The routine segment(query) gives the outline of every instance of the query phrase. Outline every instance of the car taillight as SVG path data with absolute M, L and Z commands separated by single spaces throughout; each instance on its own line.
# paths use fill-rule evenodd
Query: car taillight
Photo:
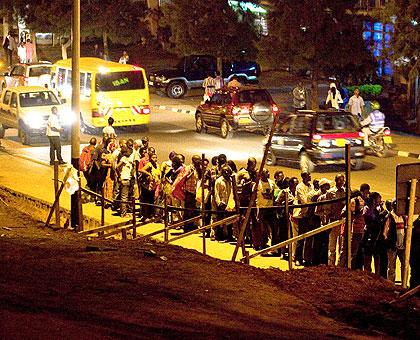
M 387 136 L 391 135 L 391 131 L 389 129 L 385 129 L 383 133 L 386 137 Z
M 279 113 L 279 109 L 277 105 L 275 104 L 272 105 L 272 111 L 274 115 L 275 113 L 275 115 Z
M 151 112 L 150 107 L 148 106 L 132 106 L 131 108 L 133 113 L 136 114 L 150 114 Z
M 92 109 L 92 117 L 103 117 L 104 115 L 103 111 L 98 109 Z
M 251 110 L 250 107 L 246 106 L 234 106 L 232 109 L 232 113 L 233 115 L 244 114 L 249 114 Z
M 320 143 L 318 142 L 322 139 L 321 135 L 317 134 L 313 135 L 312 136 L 312 142 L 315 143 Z

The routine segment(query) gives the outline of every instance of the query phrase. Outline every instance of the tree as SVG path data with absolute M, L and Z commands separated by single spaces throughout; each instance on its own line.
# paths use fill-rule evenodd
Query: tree
M 163 24 L 169 25 L 171 29 L 171 41 L 175 46 L 177 52 L 184 55 L 195 54 L 210 54 L 222 58 L 230 58 L 240 56 L 243 51 L 247 52 L 248 56 L 254 57 L 256 53 L 255 42 L 257 38 L 252 22 L 252 15 L 238 7 L 238 11 L 234 11 L 230 6 L 227 0 L 172 0 L 163 7 L 164 19 Z
M 417 0 L 392 0 L 388 5 L 386 11 L 382 14 L 382 18 L 386 21 L 394 24 L 394 33 L 388 51 L 388 57 L 393 63 L 393 64 L 404 77 L 409 80 L 407 100 L 411 97 L 412 86 L 412 80 L 420 76 L 420 2 Z M 420 133 L 420 106 L 418 105 L 413 107 L 416 115 L 417 127 L 417 132 Z
M 85 15 L 83 15 L 81 24 L 84 28 L 85 34 L 89 36 L 93 36 L 102 37 L 104 46 L 104 53 L 108 55 L 108 40 L 125 44 L 140 41 L 142 37 L 149 38 L 150 34 L 147 25 L 142 21 L 146 16 L 147 9 L 143 1 L 121 0 L 86 0 L 86 4 L 84 8 Z
M 323 74 L 342 77 L 351 76 L 353 80 L 357 80 L 361 75 L 374 72 L 375 63 L 373 58 L 362 38 L 362 26 L 359 18 L 352 13 L 354 3 L 346 0 L 304 0 L 300 1 L 290 0 L 277 0 L 274 4 L 268 18 L 269 36 L 262 39 L 260 44 L 261 58 L 272 65 L 285 65 L 295 69 L 304 69 L 310 71 L 312 80 L 312 108 L 318 108 L 318 81 Z
M 130 43 L 140 40 L 140 37 L 147 35 L 147 28 L 141 23 L 141 19 L 145 16 L 145 7 L 143 1 L 119 0 L 81 0 L 81 36 L 84 37 L 90 36 L 103 38 L 104 44 L 104 52 L 108 54 L 108 39 L 121 43 Z M 32 31 L 39 32 L 53 32 L 59 35 L 62 48 L 62 57 L 66 57 L 66 49 L 70 44 L 71 27 L 72 17 L 72 0 L 56 0 L 52 1 L 46 0 L 14 0 L 15 9 L 19 16 L 23 18 L 26 24 Z

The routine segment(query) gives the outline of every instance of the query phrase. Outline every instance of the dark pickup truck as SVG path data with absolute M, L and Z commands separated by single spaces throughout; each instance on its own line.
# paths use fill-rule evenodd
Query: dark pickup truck
M 177 99 L 183 97 L 186 93 L 188 89 L 197 88 L 201 88 L 204 80 L 209 74 L 214 74 L 217 68 L 217 58 L 209 55 L 190 55 L 182 58 L 175 68 L 163 70 L 152 73 L 149 77 L 149 84 L 157 89 L 163 90 L 169 97 Z M 222 66 L 222 75 L 226 83 L 235 75 L 241 83 L 256 83 L 260 72 L 260 67 L 256 62 L 248 61 L 223 61 Z

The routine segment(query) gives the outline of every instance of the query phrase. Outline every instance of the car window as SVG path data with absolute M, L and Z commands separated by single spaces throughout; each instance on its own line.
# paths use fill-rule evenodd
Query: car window
M 14 92 L 13 92 L 11 97 L 10 106 L 11 107 L 12 107 L 16 108 L 17 106 L 17 94 Z
M 335 115 L 328 114 L 324 114 L 317 117 L 316 127 L 316 131 L 322 133 L 331 133 L 350 132 L 354 131 L 358 129 L 357 123 L 353 116 L 348 114 L 333 114 Z
M 212 104 L 225 105 L 230 104 L 231 102 L 231 98 L 230 94 L 226 93 L 215 93 L 211 98 L 211 100 L 210 100 Z
M 11 76 L 23 76 L 25 72 L 25 71 L 24 67 L 20 65 L 16 65 L 12 70 L 11 72 Z
M 51 67 L 42 66 L 38 66 L 36 67 L 31 67 L 29 70 L 29 77 L 38 77 L 44 74 L 51 74 Z
M 11 93 L 11 91 L 6 91 L 6 92 L 3 98 L 3 104 L 4 104 L 8 105 L 10 101 Z
M 270 102 L 270 97 L 268 93 L 266 91 L 262 90 L 249 90 L 245 91 L 241 91 L 238 95 L 238 102 L 241 103 L 247 103 L 266 102 Z
M 20 102 L 20 106 L 23 107 L 44 106 L 53 105 L 58 105 L 60 104 L 53 92 L 49 91 L 37 91 L 33 92 L 23 93 L 19 95 Z
M 313 118 L 312 116 L 304 115 L 300 115 L 302 116 L 297 116 L 293 117 L 291 122 L 290 129 L 290 133 L 299 134 L 309 134 L 311 129 Z

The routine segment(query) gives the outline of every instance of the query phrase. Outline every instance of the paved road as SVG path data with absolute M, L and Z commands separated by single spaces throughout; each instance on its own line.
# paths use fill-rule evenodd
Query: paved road
M 197 134 L 194 130 L 194 119 L 193 114 L 160 109 L 156 108 L 161 105 L 186 110 L 193 110 L 201 99 L 198 92 L 183 99 L 175 101 L 155 94 L 151 96 L 153 108 L 152 113 L 152 121 L 149 128 L 149 132 L 135 133 L 121 129 L 117 130 L 117 135 L 137 139 L 146 134 L 150 137 L 151 145 L 156 148 L 160 161 L 165 160 L 170 151 L 174 150 L 185 155 L 189 159 L 194 154 L 205 153 L 208 158 L 223 153 L 242 166 L 249 156 L 254 156 L 260 160 L 262 156 L 262 135 L 243 132 L 235 134 L 233 138 L 229 140 L 221 139 L 216 133 L 204 134 Z M 392 198 L 395 194 L 395 166 L 400 163 L 409 163 L 419 161 L 414 159 L 401 157 L 389 157 L 381 159 L 373 156 L 367 156 L 363 170 L 352 173 L 351 180 L 353 188 L 364 182 L 369 183 L 374 191 L 382 192 L 384 198 Z M 2 144 L 12 152 L 36 158 L 48 162 L 49 150 L 48 145 L 45 141 L 29 147 L 20 145 L 17 139 L 15 130 L 8 130 L 6 140 Z M 413 152 L 420 152 L 420 138 L 406 135 L 393 135 L 398 150 Z M 337 172 L 344 171 L 344 167 L 337 166 L 333 167 L 318 167 L 312 178 L 326 177 L 332 180 Z M 275 167 L 268 167 L 272 173 L 277 169 L 283 170 L 287 176 L 299 176 L 300 172 L 297 164 L 280 164 Z M 62 148 L 66 160 L 70 160 L 70 147 L 67 145 Z M 284 94 L 274 92 L 273 96 L 277 102 L 282 102 Z M 84 134 L 81 139 L 82 144 L 86 144 L 91 136 Z

